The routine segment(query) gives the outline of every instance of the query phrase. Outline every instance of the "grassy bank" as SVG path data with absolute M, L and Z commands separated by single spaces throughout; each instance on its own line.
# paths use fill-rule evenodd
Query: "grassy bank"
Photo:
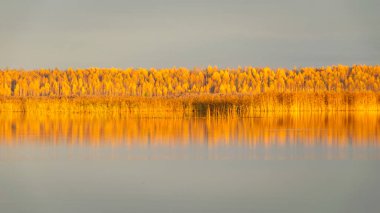
M 192 116 L 199 117 L 250 117 L 255 116 L 260 113 L 271 112 L 309 112 L 352 111 L 380 111 L 380 93 L 370 92 L 330 92 L 312 93 L 308 92 L 286 93 L 274 93 L 273 92 L 248 95 L 202 95 L 159 97 L 65 97 L 58 98 L 46 97 L 31 97 L 25 98 L 9 97 L 0 99 L 0 112 L 17 112 L 46 114 L 59 113 L 63 114 L 72 113 L 93 113 L 127 117 L 188 117 Z

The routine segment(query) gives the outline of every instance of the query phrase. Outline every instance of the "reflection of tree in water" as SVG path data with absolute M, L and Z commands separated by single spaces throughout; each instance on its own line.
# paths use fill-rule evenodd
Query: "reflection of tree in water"
M 35 143 L 60 144 L 60 143 L 75 144 L 99 145 L 158 146 L 185 146 L 191 144 L 206 145 L 210 147 L 227 146 L 243 146 L 252 147 L 257 145 L 276 146 L 296 144 L 311 145 L 326 145 L 343 146 L 352 144 L 356 146 L 376 145 L 380 143 L 380 113 L 324 113 L 302 114 L 266 114 L 260 117 L 238 119 L 233 118 L 229 119 L 217 118 L 167 119 L 163 118 L 149 119 L 138 119 L 110 118 L 91 115 L 77 115 L 45 117 L 29 115 L 25 116 L 19 113 L 1 114 L 0 139 L 0 144 Z

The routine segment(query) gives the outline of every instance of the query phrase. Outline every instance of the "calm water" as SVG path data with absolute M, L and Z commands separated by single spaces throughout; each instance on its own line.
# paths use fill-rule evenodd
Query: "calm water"
M 368 113 L 341 113 L 335 114 L 283 115 L 265 115 L 253 118 L 237 119 L 142 119 L 106 118 L 93 115 L 81 115 L 46 117 L 15 114 L 0 115 L 0 212 L 160 212 L 330 212 L 380 212 L 380 114 Z

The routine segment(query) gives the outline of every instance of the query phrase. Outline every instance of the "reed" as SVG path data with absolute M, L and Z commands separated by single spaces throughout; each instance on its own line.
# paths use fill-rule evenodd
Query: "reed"
M 349 66 L 338 65 L 317 68 L 307 67 L 291 70 L 279 68 L 274 70 L 268 68 L 242 67 L 221 69 L 209 66 L 205 69 L 194 68 L 192 71 L 185 68 L 157 69 L 131 68 L 127 69 L 105 68 L 98 68 L 58 70 L 14 70 L 10 69 L 0 70 L 0 112 L 20 112 L 32 114 L 50 114 L 93 113 L 100 115 L 123 117 L 253 117 L 260 113 L 285 112 L 299 113 L 304 112 L 367 111 L 380 111 L 380 66 L 355 65 Z
M 78 113 L 89 114 L 94 113 L 98 115 L 114 116 L 119 117 L 254 117 L 262 113 L 271 113 L 290 112 L 294 113 L 311 112 L 361 111 L 380 111 L 380 93 L 369 92 L 322 92 L 318 93 L 304 92 L 289 92 L 281 93 L 271 92 L 248 95 L 218 95 L 214 94 L 202 95 L 192 95 L 161 97 L 59 97 L 30 97 L 26 98 L 10 97 L 0 99 L 0 112 L 22 112 L 28 114 L 74 114 Z

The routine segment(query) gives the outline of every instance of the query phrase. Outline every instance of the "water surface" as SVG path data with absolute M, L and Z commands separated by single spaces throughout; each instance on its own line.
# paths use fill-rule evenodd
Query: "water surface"
M 379 212 L 380 208 L 380 165 L 380 115 L 376 113 L 342 113 L 265 115 L 252 118 L 228 119 L 191 118 L 185 119 L 131 119 L 85 115 L 41 117 L 14 113 L 0 116 L 0 212 Z

